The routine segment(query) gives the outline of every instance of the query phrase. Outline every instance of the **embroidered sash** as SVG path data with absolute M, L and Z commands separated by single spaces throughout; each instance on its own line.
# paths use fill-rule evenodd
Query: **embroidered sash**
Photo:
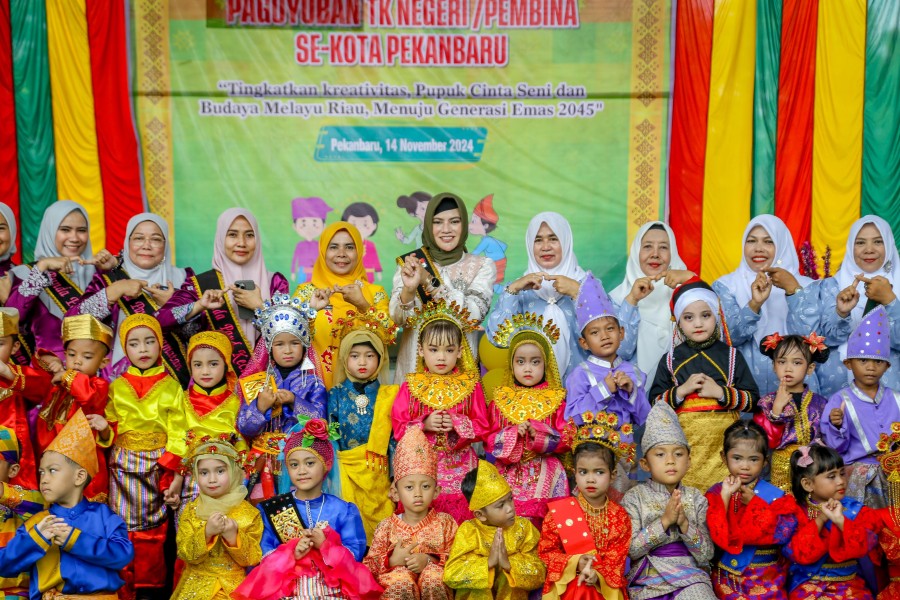
M 47 274 L 50 279 L 51 283 L 45 290 L 50 298 L 54 301 L 61 310 L 63 315 L 77 303 L 80 301 L 83 291 L 70 279 L 65 274 L 58 272 L 48 272 Z
M 279 538 L 282 544 L 299 537 L 302 530 L 306 528 L 302 520 L 291 492 L 260 502 L 259 507 L 266 516 Z
M 161 355 L 166 368 L 180 383 L 182 388 L 186 388 L 190 379 L 190 375 L 186 355 L 186 348 L 178 336 L 172 331 L 166 332 L 164 330 L 161 351 Z M 159 308 L 147 293 L 143 291 L 139 297 L 131 298 L 121 297 L 118 302 L 119 307 L 128 316 L 138 313 L 154 315 Z M 119 281 L 130 279 L 129 275 L 120 266 L 103 274 L 103 278 L 107 285 Z
M 239 377 L 248 365 L 252 357 L 252 349 L 245 336 L 242 328 L 232 306 L 232 301 L 226 297 L 225 304 L 222 308 L 204 311 L 211 328 L 226 335 L 232 343 L 233 349 L 231 363 Z M 207 290 L 225 290 L 225 285 L 219 272 L 213 269 L 193 277 L 192 281 L 199 297 Z
M 828 562 L 831 558 L 828 553 L 815 563 L 808 565 L 792 563 L 789 570 L 790 582 L 789 591 L 792 591 L 800 585 L 814 579 L 827 579 L 831 581 L 844 581 L 852 579 L 859 574 L 859 565 L 857 560 L 852 560 L 839 563 Z M 855 519 L 864 505 L 860 502 L 852 499 L 845 498 L 841 502 L 844 508 L 843 514 L 846 519 Z M 829 520 L 824 526 L 830 530 L 832 524 Z
M 751 565 L 756 554 L 765 552 L 765 558 L 771 558 L 771 548 L 749 545 L 744 547 L 740 553 L 732 553 L 724 552 L 719 563 L 719 567 L 735 575 L 741 575 L 746 568 Z M 756 496 L 760 498 L 769 504 L 785 495 L 783 491 L 779 488 L 766 481 L 759 480 L 754 490 Z
M 434 264 L 428 252 L 423 246 L 413 251 L 401 256 L 397 257 L 396 261 L 399 266 L 403 266 L 407 257 L 411 256 L 415 258 L 432 278 L 437 281 L 439 285 L 442 285 L 437 268 Z M 431 300 L 431 296 L 427 293 L 422 285 L 417 287 L 417 292 L 422 303 L 424 304 Z

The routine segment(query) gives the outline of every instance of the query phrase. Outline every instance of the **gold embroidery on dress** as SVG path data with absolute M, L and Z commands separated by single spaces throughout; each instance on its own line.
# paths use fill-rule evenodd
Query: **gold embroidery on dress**
M 48 431 L 53 430 L 56 424 L 66 424 L 69 410 L 75 398 L 67 390 L 57 390 L 53 395 L 51 401 L 39 411 L 40 418 L 46 422 Z
M 478 381 L 472 373 L 461 372 L 450 375 L 441 375 L 430 373 L 412 373 L 407 375 L 407 381 L 410 395 L 422 404 L 436 410 L 447 410 L 466 400 L 472 393 Z
M 305 528 L 303 524 L 300 520 L 295 509 L 290 507 L 271 516 L 272 524 L 283 544 L 284 543 L 300 537 L 301 533 Z
M 552 414 L 558 409 L 565 397 L 566 389 L 559 389 L 545 388 L 541 389 L 527 388 L 515 388 L 503 386 L 495 389 L 493 401 L 499 412 L 512 424 L 517 425 L 530 420 L 540 421 Z

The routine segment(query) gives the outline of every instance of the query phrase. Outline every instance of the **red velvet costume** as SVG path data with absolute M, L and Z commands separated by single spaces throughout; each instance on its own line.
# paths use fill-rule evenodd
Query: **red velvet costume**
M 10 382 L 0 377 L 0 425 L 13 429 L 21 446 L 19 462 L 20 470 L 16 477 L 11 479 L 10 483 L 29 490 L 37 490 L 37 460 L 31 440 L 30 429 L 27 419 L 29 404 L 38 404 L 46 398 L 51 387 L 51 376 L 43 370 L 10 364 L 9 366 L 16 377 Z

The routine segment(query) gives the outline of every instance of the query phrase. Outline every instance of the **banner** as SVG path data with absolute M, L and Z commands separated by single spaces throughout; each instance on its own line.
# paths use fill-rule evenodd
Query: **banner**
M 308 279 L 317 254 L 318 236 L 326 224 L 343 218 L 357 225 L 366 241 L 364 261 L 371 277 L 389 289 L 397 256 L 420 244 L 425 202 L 432 194 L 447 191 L 461 195 L 470 210 L 468 251 L 487 255 L 499 263 L 498 286 L 519 276 L 528 265 L 523 236 L 530 217 L 546 209 L 561 212 L 572 223 L 579 262 L 614 287 L 622 279 L 630 237 L 644 221 L 659 218 L 664 201 L 671 3 L 666 0 L 172 0 L 131 0 L 132 88 L 149 207 L 167 218 L 174 229 L 178 263 L 203 270 L 211 260 L 216 217 L 228 206 L 246 206 L 258 217 L 267 265 L 299 283 Z

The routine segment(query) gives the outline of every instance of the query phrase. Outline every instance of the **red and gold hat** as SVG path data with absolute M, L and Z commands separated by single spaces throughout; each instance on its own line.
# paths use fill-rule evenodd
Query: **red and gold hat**
M 71 460 L 87 471 L 88 475 L 93 478 L 99 471 L 95 438 L 90 426 L 82 410 L 78 409 L 76 413 L 71 417 L 56 437 L 47 447 L 45 452 L 52 451 L 62 455 Z
M 393 460 L 394 480 L 398 482 L 405 477 L 412 475 L 424 475 L 437 480 L 437 453 L 420 428 L 411 426 L 397 444 Z
M 286 440 L 284 450 L 284 458 L 286 462 L 292 453 L 301 450 L 305 450 L 316 456 L 324 465 L 326 472 L 331 470 L 334 460 L 334 449 L 331 442 L 340 438 L 337 422 L 329 424 L 323 419 L 311 419 L 299 430 L 292 432 Z

